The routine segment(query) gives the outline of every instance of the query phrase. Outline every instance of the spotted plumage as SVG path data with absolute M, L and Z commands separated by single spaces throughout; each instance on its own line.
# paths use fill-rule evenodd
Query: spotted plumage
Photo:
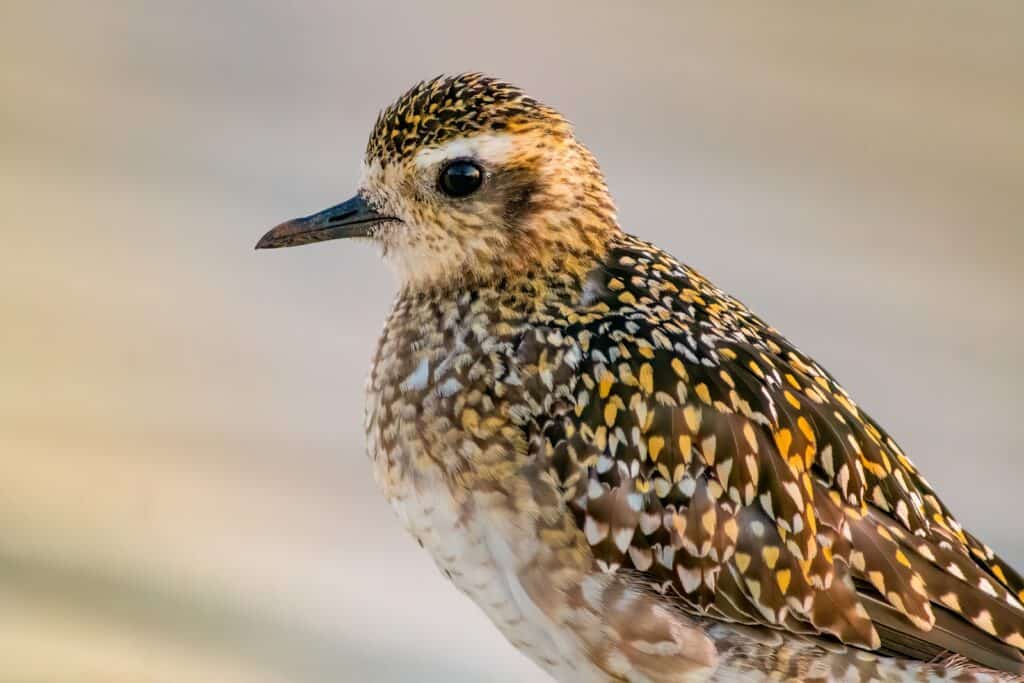
M 541 104 L 512 85 L 478 74 L 467 74 L 457 79 L 439 77 L 417 84 L 378 116 L 366 149 L 366 156 L 370 158 L 398 158 L 415 154 L 419 150 L 461 136 L 490 132 L 519 131 L 533 124 L 551 127 L 554 122 L 564 125 L 564 120 L 556 111 Z
M 354 202 L 274 229 L 261 247 L 356 234 L 376 241 L 398 274 L 401 287 L 379 345 L 368 385 L 366 432 L 377 481 L 400 516 L 446 574 L 484 609 L 508 639 L 560 681 L 1009 679 L 1024 673 L 1024 579 L 959 524 L 897 444 L 824 369 L 733 298 L 656 246 L 622 232 L 598 166 L 561 116 L 506 83 L 471 74 L 421 83 L 380 115 L 366 150 L 364 181 Z M 467 196 L 450 196 L 438 179 L 453 163 L 472 164 L 481 180 Z

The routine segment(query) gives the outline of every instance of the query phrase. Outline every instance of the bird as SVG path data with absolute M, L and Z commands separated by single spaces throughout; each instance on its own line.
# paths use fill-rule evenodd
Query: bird
M 600 165 L 563 115 L 508 82 L 480 73 L 463 73 L 419 82 L 378 115 L 363 156 L 361 181 L 353 198 L 326 210 L 279 224 L 258 240 L 258 250 L 354 237 L 376 244 L 397 278 L 397 294 L 377 346 L 366 386 L 365 433 L 374 479 L 398 517 L 449 580 L 480 607 L 511 644 L 559 682 L 1024 680 L 1024 578 L 961 525 L 897 443 L 826 370 L 735 298 L 665 251 L 623 230 Z

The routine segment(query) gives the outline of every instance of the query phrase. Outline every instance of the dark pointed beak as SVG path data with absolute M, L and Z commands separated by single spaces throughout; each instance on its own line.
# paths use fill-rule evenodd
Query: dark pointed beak
M 269 231 L 256 244 L 256 249 L 287 247 L 341 238 L 373 236 L 376 226 L 385 221 L 392 219 L 376 212 L 367 202 L 362 195 L 357 195 L 347 201 L 315 214 L 282 223 Z

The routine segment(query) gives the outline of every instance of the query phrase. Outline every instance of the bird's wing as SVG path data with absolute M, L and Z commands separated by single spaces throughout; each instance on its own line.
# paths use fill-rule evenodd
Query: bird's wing
M 591 286 L 585 308 L 563 312 L 523 345 L 547 398 L 543 436 L 551 475 L 561 486 L 600 565 L 608 571 L 626 568 L 640 571 L 661 591 L 679 596 L 688 608 L 720 619 L 810 634 L 829 634 L 849 644 L 923 659 L 952 651 L 994 668 L 1024 671 L 1024 581 L 986 547 L 962 529 L 896 443 L 859 407 L 831 376 L 737 302 L 663 252 L 637 241 L 616 249 Z

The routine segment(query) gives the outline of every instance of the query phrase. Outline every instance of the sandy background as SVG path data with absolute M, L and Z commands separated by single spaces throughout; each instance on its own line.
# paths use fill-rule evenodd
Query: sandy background
M 515 81 L 567 114 L 603 163 L 627 229 L 662 244 L 738 295 L 839 376 L 863 406 L 889 428 L 964 522 L 1021 568 L 1024 562 L 1019 504 L 1024 465 L 1021 341 L 1024 337 L 1024 4 L 1016 1 L 933 2 L 649 4 L 633 9 L 588 3 L 119 2 L 5 2 L 0 13 L 0 646 L 0 681 L 542 681 L 542 675 L 514 652 L 403 533 L 373 487 L 361 435 L 362 381 L 394 285 L 370 248 L 340 243 L 273 253 L 253 253 L 253 242 L 272 224 L 349 197 L 374 114 L 413 82 L 443 71 L 485 70 Z

